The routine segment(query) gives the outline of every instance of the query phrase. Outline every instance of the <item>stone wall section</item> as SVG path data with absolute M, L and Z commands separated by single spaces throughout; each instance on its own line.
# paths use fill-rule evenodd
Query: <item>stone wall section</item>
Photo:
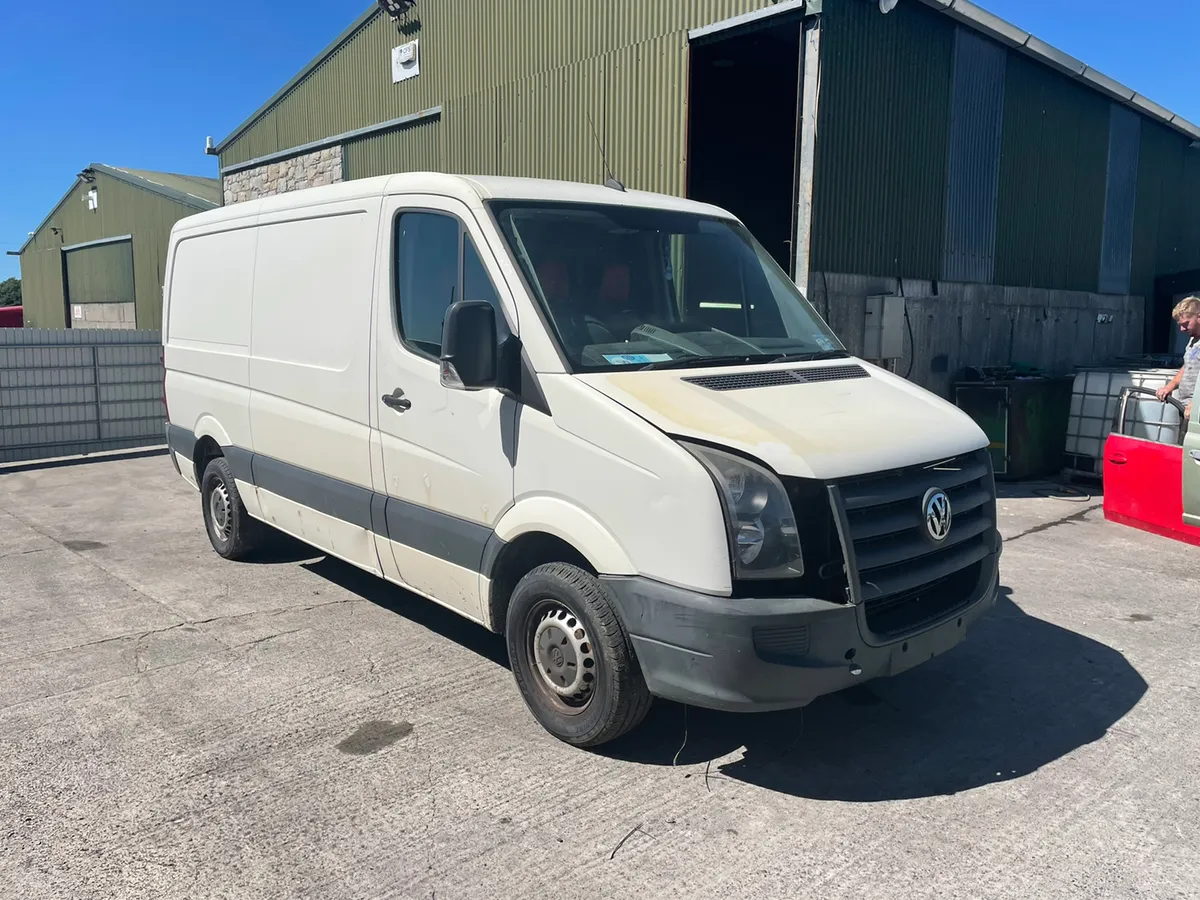
M 226 205 L 323 185 L 339 183 L 344 180 L 343 149 L 338 145 L 280 161 L 226 175 L 223 179 L 224 201 Z
M 136 304 L 132 302 L 120 302 L 118 303 L 85 303 L 72 305 L 72 328 L 136 330 Z

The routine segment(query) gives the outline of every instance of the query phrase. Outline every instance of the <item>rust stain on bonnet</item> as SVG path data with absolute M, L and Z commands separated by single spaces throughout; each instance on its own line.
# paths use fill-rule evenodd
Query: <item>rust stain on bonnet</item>
M 719 395 L 688 384 L 673 376 L 663 378 L 643 373 L 628 373 L 609 376 L 609 383 L 656 413 L 665 416 L 682 427 L 751 444 L 778 441 L 778 433 L 771 433 L 735 414 L 724 404 L 716 402 Z
M 794 452 L 818 454 L 836 452 L 845 447 L 845 434 L 841 424 L 830 419 L 858 417 L 865 411 L 851 401 L 850 391 L 837 385 L 782 386 L 723 393 L 692 385 L 673 375 L 662 377 L 643 372 L 610 375 L 609 383 L 655 413 L 668 418 L 680 428 L 749 446 L 781 445 Z M 777 410 L 781 393 L 791 404 L 804 404 L 804 422 L 815 426 L 803 434 L 758 406 L 764 404 Z

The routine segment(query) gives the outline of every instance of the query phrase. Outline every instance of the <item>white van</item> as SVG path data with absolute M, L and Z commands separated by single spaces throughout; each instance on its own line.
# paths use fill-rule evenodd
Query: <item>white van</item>
M 164 316 L 168 440 L 178 472 L 201 493 L 204 519 L 215 551 L 232 560 L 248 555 L 270 526 L 504 634 L 517 684 L 534 717 L 554 736 L 578 746 L 596 746 L 631 729 L 646 715 L 653 696 L 734 712 L 791 708 L 868 679 L 901 672 L 955 646 L 996 600 L 1000 546 L 987 438 L 961 411 L 898 377 L 850 357 L 796 287 L 730 213 L 704 204 L 609 187 L 533 180 L 410 173 L 291 193 L 199 214 L 176 224 L 170 241 Z

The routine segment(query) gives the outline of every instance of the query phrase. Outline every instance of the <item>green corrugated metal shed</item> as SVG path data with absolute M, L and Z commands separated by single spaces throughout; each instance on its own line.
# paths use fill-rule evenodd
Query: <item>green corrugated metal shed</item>
M 669 3 L 640 3 L 635 0 L 535 0 L 522 4 L 464 0 L 418 4 L 409 33 L 429 49 L 420 77 L 396 86 L 387 75 L 391 48 L 410 38 L 376 8 L 368 11 L 309 66 L 218 147 L 222 169 L 436 107 L 441 115 L 405 129 L 346 141 L 348 178 L 417 167 L 595 181 L 603 174 L 588 118 L 607 139 L 609 157 L 626 182 L 639 188 L 677 193 L 683 192 L 688 29 L 772 5 L 766 0 L 679 0 Z
M 72 303 L 135 301 L 137 328 L 158 329 L 161 324 L 162 286 L 170 231 L 176 220 L 220 205 L 220 182 L 214 179 L 92 164 L 81 174 L 20 250 L 25 324 L 30 327 L 59 328 L 68 326 L 64 294 L 64 272 L 70 276 Z M 99 202 L 95 210 L 88 208 L 88 192 L 95 188 Z
M 823 15 L 820 112 L 813 205 L 811 267 L 815 271 L 938 279 L 942 256 L 954 22 L 920 5 L 902 6 L 886 17 L 862 0 L 830 0 Z
M 994 234 L 995 284 L 1097 292 L 1104 230 L 1110 105 L 1131 107 L 1143 118 L 1130 291 L 1149 296 L 1156 276 L 1200 265 L 1200 154 L 1188 148 L 1200 129 L 970 3 L 906 0 L 885 16 L 873 0 L 772 3 L 768 0 L 677 0 L 665 4 L 629 0 L 509 0 L 421 0 L 399 27 L 373 7 L 218 146 L 223 171 L 235 170 L 315 144 L 342 143 L 346 178 L 420 169 L 601 181 L 604 174 L 588 119 L 600 134 L 616 173 L 630 186 L 682 195 L 686 183 L 689 29 L 769 8 L 819 15 L 821 24 L 820 113 L 816 132 L 810 271 L 938 280 L 947 241 L 947 180 L 956 29 L 971 29 L 1006 50 L 1006 69 L 995 225 L 975 232 Z M 392 47 L 416 37 L 421 45 L 421 76 L 393 85 L 388 64 Z M 377 125 L 419 115 L 412 123 L 373 131 Z M 737 129 L 738 109 L 730 109 L 730 129 Z
M 1008 61 L 1000 174 L 995 281 L 1005 285 L 1097 292 L 1105 205 L 1110 103 L 1106 98 L 1024 57 L 1013 54 Z

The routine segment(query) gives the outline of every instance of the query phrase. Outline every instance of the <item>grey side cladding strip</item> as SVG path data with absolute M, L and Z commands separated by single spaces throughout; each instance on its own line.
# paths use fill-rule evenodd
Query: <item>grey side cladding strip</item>
M 254 483 L 252 467 L 253 454 L 249 451 L 236 447 L 222 447 L 223 452 L 235 479 L 252 484 Z
M 256 486 L 318 511 L 368 530 L 372 529 L 372 490 L 351 484 L 258 454 L 252 454 L 252 481 Z
M 389 497 L 386 507 L 387 536 L 393 541 L 475 572 L 481 571 L 485 548 L 493 533 L 492 528 Z
M 167 423 L 166 428 L 166 436 L 168 445 L 172 451 L 179 453 L 189 460 L 193 459 L 194 449 L 196 442 L 195 435 L 189 430 Z
M 485 550 L 489 567 L 494 564 L 504 544 L 489 527 L 395 498 L 237 447 L 225 446 L 222 450 L 234 477 L 327 515 L 360 527 L 421 552 L 475 572 L 484 572 Z M 196 439 L 193 433 L 177 426 L 167 425 L 168 444 L 189 459 L 193 456 Z

